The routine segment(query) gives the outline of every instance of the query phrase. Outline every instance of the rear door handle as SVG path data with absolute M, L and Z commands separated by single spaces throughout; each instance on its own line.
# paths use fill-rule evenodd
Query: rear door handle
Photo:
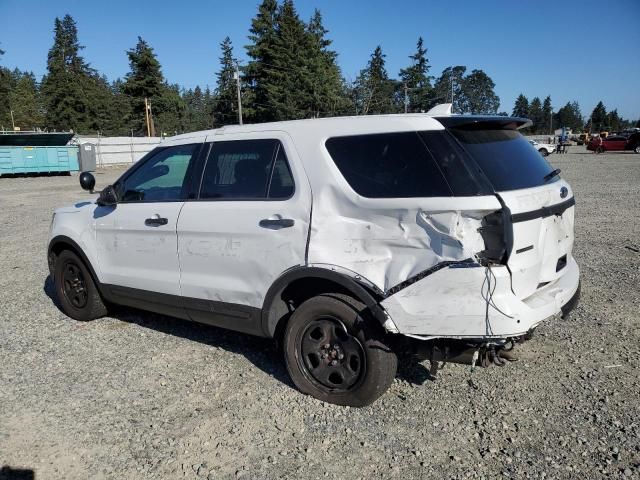
M 271 229 L 277 229 L 293 227 L 295 223 L 294 219 L 282 218 L 277 218 L 274 216 L 273 218 L 263 219 L 259 222 L 260 227 Z
M 148 226 L 154 226 L 152 227 L 167 225 L 168 223 L 168 219 L 160 216 L 159 214 L 154 214 L 152 217 L 145 219 L 145 225 Z

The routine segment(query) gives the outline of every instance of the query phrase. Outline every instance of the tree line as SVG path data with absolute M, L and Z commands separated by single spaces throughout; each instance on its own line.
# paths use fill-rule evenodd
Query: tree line
M 608 112 L 602 101 L 598 103 L 586 121 L 582 114 L 578 101 L 568 102 L 554 113 L 552 108 L 550 95 L 541 101 L 539 97 L 535 97 L 529 102 L 528 98 L 521 93 L 515 100 L 512 116 L 529 118 L 534 124 L 522 133 L 535 134 L 550 134 L 556 129 L 563 127 L 570 128 L 574 133 L 584 131 L 599 132 L 604 131 L 615 132 L 634 127 L 640 127 L 640 120 L 635 121 L 622 119 L 615 108 Z
M 129 62 L 129 72 L 123 77 L 110 82 L 84 59 L 76 22 L 70 15 L 55 19 L 53 44 L 47 55 L 47 72 L 39 82 L 33 73 L 0 67 L 0 128 L 11 129 L 14 124 L 23 130 L 72 131 L 84 134 L 123 135 L 143 135 L 147 133 L 145 99 L 149 102 L 156 132 L 170 135 L 238 123 L 237 79 L 239 75 L 244 121 L 249 123 L 330 116 L 423 112 L 440 103 L 453 103 L 454 113 L 496 114 L 500 104 L 493 80 L 479 68 L 468 72 L 466 66 L 453 66 L 445 69 L 438 78 L 433 77 L 423 38 L 417 39 L 416 48 L 396 77 L 388 72 L 382 46 L 376 47 L 365 65 L 353 81 L 345 80 L 319 9 L 306 22 L 301 19 L 292 0 L 263 0 L 251 22 L 246 50 L 248 61 L 242 65 L 238 63 L 231 40 L 227 37 L 220 43 L 221 55 L 214 89 L 197 87 L 186 89 L 167 80 L 152 46 L 139 36 L 136 45 L 126 52 Z M 535 99 L 517 111 L 536 116 L 535 125 L 545 125 L 550 102 Z

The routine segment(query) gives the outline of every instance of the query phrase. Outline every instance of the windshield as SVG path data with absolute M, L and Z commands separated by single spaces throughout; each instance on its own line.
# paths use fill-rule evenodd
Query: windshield
M 466 130 L 453 128 L 449 130 L 461 143 L 465 149 L 474 159 L 497 191 L 505 191 L 536 187 L 558 180 L 558 176 L 548 178 L 545 182 L 545 178 L 553 169 L 536 149 L 518 132 L 514 130 Z

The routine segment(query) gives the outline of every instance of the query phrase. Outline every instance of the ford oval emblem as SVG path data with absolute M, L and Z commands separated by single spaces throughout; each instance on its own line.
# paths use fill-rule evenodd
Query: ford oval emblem
M 562 198 L 566 198 L 568 194 L 568 188 L 564 186 L 560 188 L 560 197 Z

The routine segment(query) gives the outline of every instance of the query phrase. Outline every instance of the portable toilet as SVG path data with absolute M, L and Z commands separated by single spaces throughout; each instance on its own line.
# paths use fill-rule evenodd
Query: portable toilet
M 71 133 L 0 133 L 0 176 L 13 174 L 36 173 L 69 172 L 75 172 L 79 171 L 78 150 L 77 145 L 67 145 L 75 135 Z

